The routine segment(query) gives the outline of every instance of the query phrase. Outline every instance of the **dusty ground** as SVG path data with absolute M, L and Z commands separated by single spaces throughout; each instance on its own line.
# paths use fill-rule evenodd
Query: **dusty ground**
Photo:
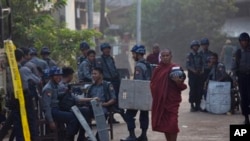
M 182 97 L 183 99 L 180 107 L 179 114 L 179 124 L 180 132 L 178 136 L 178 141 L 229 141 L 229 125 L 232 124 L 241 124 L 243 121 L 243 117 L 238 113 L 237 113 L 233 115 L 218 115 L 207 113 L 201 112 L 197 112 L 193 113 L 189 112 L 188 93 L 188 89 L 184 91 L 183 90 Z M 118 124 L 114 124 L 114 137 L 113 141 L 120 141 L 120 139 L 126 137 L 128 134 L 126 124 L 119 115 L 115 115 L 116 119 L 120 121 L 122 123 Z M 148 137 L 149 141 L 165 141 L 164 135 L 162 133 L 154 132 L 152 131 L 151 124 L 148 131 Z M 137 123 L 136 134 L 138 136 L 140 135 L 139 120 L 138 116 L 137 115 L 136 125 Z M 5 141 L 9 140 L 6 137 Z
M 179 124 L 180 132 L 178 136 L 178 141 L 229 141 L 229 125 L 232 124 L 241 124 L 243 121 L 243 117 L 238 113 L 237 113 L 233 115 L 218 115 L 207 113 L 201 112 L 197 112 L 193 113 L 189 112 L 188 93 L 188 89 L 184 91 L 183 90 L 182 97 L 183 99 L 180 107 L 179 116 Z M 123 121 L 119 124 L 115 124 L 114 127 L 114 141 L 119 141 L 121 137 L 122 138 L 127 136 L 128 134 L 127 130 L 126 125 L 119 115 L 114 115 L 116 116 L 118 120 Z M 154 132 L 153 133 L 152 129 L 150 125 L 148 132 L 148 137 L 149 141 L 165 141 L 164 135 L 162 133 Z M 136 133 L 138 137 L 140 134 L 138 115 L 137 117 L 136 123 L 137 125 Z

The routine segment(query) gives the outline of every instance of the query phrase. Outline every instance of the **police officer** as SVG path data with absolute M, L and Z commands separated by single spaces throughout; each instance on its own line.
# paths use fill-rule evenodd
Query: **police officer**
M 42 70 L 49 69 L 49 67 L 47 63 L 45 63 L 47 62 L 37 57 L 37 49 L 33 47 L 30 48 L 30 53 L 29 53 L 31 57 L 31 60 L 30 61 L 35 64 L 36 64 L 38 68 L 41 73 L 44 71 Z
M 55 61 L 49 57 L 50 53 L 51 53 L 48 47 L 44 46 L 46 47 L 42 47 L 41 52 L 40 50 L 40 54 L 43 60 L 46 61 L 49 67 L 56 66 L 57 66 Z
M 102 53 L 101 57 L 97 58 L 96 61 L 96 66 L 102 68 L 103 70 L 103 74 L 104 80 L 111 82 L 113 86 L 115 91 L 116 97 L 118 97 L 120 85 L 120 78 L 119 73 L 116 67 L 114 59 L 111 55 L 111 48 L 110 44 L 106 43 L 102 43 L 100 46 Z M 118 108 L 118 100 L 117 102 L 114 111 L 115 112 L 120 113 L 122 117 L 124 112 L 124 111 Z M 114 119 L 113 123 L 120 123 Z
M 120 140 L 123 141 L 147 141 L 147 131 L 149 123 L 149 115 L 148 111 L 140 111 L 140 126 L 142 131 L 140 136 L 137 138 L 136 138 L 134 130 L 135 128 L 135 119 L 134 119 L 138 111 L 139 110 L 135 110 L 129 109 L 126 112 L 125 117 L 126 115 L 127 128 L 128 126 L 129 135 L 127 138 L 123 139 Z M 146 64 L 146 60 L 142 57 L 145 55 L 146 51 L 144 46 L 142 45 L 135 45 L 132 49 L 131 51 L 133 56 L 133 58 L 136 62 L 134 75 L 134 79 L 137 80 L 149 80 L 150 78 L 149 72 L 148 68 Z
M 36 120 L 35 115 L 36 117 L 33 107 L 34 107 L 32 99 L 32 95 L 30 94 L 29 87 L 29 81 L 31 81 L 35 84 L 39 84 L 41 80 L 39 80 L 41 79 L 34 74 L 33 74 L 29 68 L 25 66 L 22 66 L 21 64 L 23 60 L 24 54 L 22 50 L 20 49 L 16 49 L 15 52 L 16 59 L 18 64 L 20 74 L 22 82 L 23 91 L 24 93 L 25 105 L 27 112 L 28 121 L 30 129 L 31 136 L 31 140 L 36 140 L 35 138 L 38 136 L 36 126 Z M 22 124 L 20 115 L 20 111 L 18 102 L 16 99 L 15 103 L 11 103 L 14 105 L 12 112 L 13 112 L 13 117 L 14 123 L 13 121 L 14 127 L 14 132 L 17 141 L 22 141 L 24 140 L 23 133 Z
M 239 37 L 239 41 L 241 48 L 237 50 L 234 56 L 232 68 L 232 71 L 238 79 L 237 80 L 239 87 L 240 94 L 241 98 L 241 106 L 242 114 L 244 115 L 245 119 L 244 123 L 247 124 L 249 124 L 250 105 L 250 86 L 249 88 L 250 80 L 250 38 L 248 33 L 242 32 Z
M 36 76 L 34 76 L 36 71 L 36 66 L 32 63 L 27 61 L 26 57 L 28 56 L 29 49 L 27 48 L 21 48 L 21 50 L 19 49 L 16 50 L 16 59 L 18 60 L 20 69 L 22 79 L 25 82 L 25 88 L 27 83 L 28 83 L 28 90 L 26 87 L 24 92 L 27 103 L 27 104 L 31 104 L 32 103 L 30 99 L 34 96 L 33 91 L 32 93 L 31 83 L 35 85 L 35 84 L 39 82 L 39 78 L 36 74 Z M 35 117 L 34 109 L 32 108 L 35 106 L 30 106 L 28 107 L 27 108 L 28 120 L 31 125 L 30 124 L 31 133 L 31 137 L 34 138 L 37 136 L 37 131 L 34 126 L 35 121 L 34 117 Z M 11 127 L 14 122 L 13 112 L 11 112 L 8 116 L 7 120 L 5 122 L 4 126 L 1 128 L 0 133 L 0 140 L 4 140 L 3 139 L 7 134 L 8 131 Z M 9 101 L 10 100 L 6 106 L 12 110 L 15 111 L 20 112 L 17 110 L 19 110 L 15 101 L 16 100 L 12 101 L 13 97 L 9 97 Z M 10 95 L 14 93 L 12 83 L 9 77 L 10 73 L 7 75 L 8 81 L 7 79 L 8 85 L 7 90 Z M 10 138 L 11 138 L 16 135 L 12 134 Z M 23 54 L 23 57 L 20 61 L 20 58 Z M 19 122 L 18 125 L 16 126 L 19 126 Z M 26 80 L 27 78 L 28 82 Z M 25 76 L 25 80 L 24 78 Z
M 87 55 L 87 59 L 86 59 L 83 61 L 82 62 L 79 66 L 78 69 L 78 77 L 80 82 L 85 82 L 90 83 L 92 82 L 92 78 L 91 74 L 93 69 L 96 65 L 95 58 L 96 52 L 93 50 L 88 50 Z
M 222 63 L 218 62 L 218 54 L 216 53 L 212 53 L 210 57 L 209 58 L 209 63 L 212 63 L 208 65 L 211 65 L 211 70 L 208 76 L 208 79 L 211 80 L 223 82 L 226 81 L 230 81 L 229 76 L 226 71 L 225 65 Z
M 77 58 L 77 66 L 79 66 L 82 62 L 83 61 L 87 58 L 87 53 L 90 48 L 89 44 L 86 42 L 84 41 L 80 43 L 81 56 Z
M 67 111 L 71 111 L 71 107 L 75 105 L 77 105 L 84 102 L 88 102 L 94 99 L 98 99 L 97 100 L 99 99 L 95 97 L 91 98 L 83 98 L 76 94 L 76 95 L 72 93 L 72 89 L 70 89 L 69 83 L 71 82 L 73 78 L 74 70 L 70 67 L 63 67 L 62 70 L 63 74 L 62 75 L 62 79 L 60 83 L 60 91 L 62 90 L 64 94 L 63 95 L 59 102 L 59 106 L 60 110 Z M 85 118 L 88 123 L 90 123 L 91 119 L 91 117 L 90 112 L 88 107 L 78 107 L 82 114 Z M 77 141 L 83 141 L 87 138 L 85 138 L 85 133 L 84 129 L 80 128 L 80 130 Z
M 200 110 L 200 104 L 202 96 L 203 80 L 203 59 L 201 55 L 198 52 L 200 46 L 199 41 L 195 40 L 193 40 L 190 45 L 191 51 L 187 56 L 186 65 L 186 67 L 188 71 L 188 75 L 189 81 L 188 83 L 190 88 L 189 97 L 189 101 L 191 105 L 191 107 L 190 111 L 193 112 Z
M 32 72 L 34 74 L 38 77 L 41 78 L 42 74 L 39 72 L 37 64 L 36 64 L 32 62 L 31 63 L 30 49 L 26 47 L 21 47 L 23 48 L 19 48 L 23 51 L 24 55 L 24 62 L 23 60 L 22 65 L 28 67 Z M 29 84 L 31 85 L 29 85 L 31 93 L 33 93 L 34 97 L 35 95 L 37 99 L 38 94 L 37 91 L 37 86 L 31 83 Z M 40 88 L 42 84 L 39 84 Z
M 202 85 L 204 86 L 204 84 L 208 77 L 209 72 L 210 74 L 211 69 L 208 64 L 209 60 L 209 58 L 213 53 L 213 52 L 209 50 L 209 43 L 210 45 L 208 38 L 202 38 L 200 41 L 201 51 L 200 49 L 199 53 L 202 57 L 204 70 L 203 76 L 203 80 L 202 84 L 203 83 Z
M 103 80 L 103 70 L 101 68 L 95 67 L 94 69 L 93 67 L 92 74 L 93 82 L 94 82 L 89 88 L 88 92 L 87 97 L 91 98 L 95 98 L 96 97 L 100 99 L 98 99 L 102 104 L 103 110 L 105 114 L 110 110 L 109 108 L 113 106 L 116 102 L 117 97 L 116 99 L 115 91 L 113 86 L 110 82 Z
M 72 112 L 60 110 L 59 106 L 59 102 L 62 97 L 64 93 L 61 90 L 63 89 L 59 89 L 62 87 L 58 84 L 61 80 L 62 70 L 58 67 L 54 66 L 50 68 L 50 79 L 46 85 L 44 87 L 42 93 L 42 105 L 45 112 L 45 117 L 48 122 L 51 129 L 55 129 L 57 127 L 56 126 L 55 122 L 64 123 L 68 124 L 67 125 L 66 130 L 66 140 L 70 141 L 74 141 L 74 137 L 76 133 L 77 133 L 79 129 L 79 125 L 78 121 L 75 116 Z
M 21 47 L 23 48 L 19 48 L 23 51 L 24 55 L 24 60 L 22 64 L 23 65 L 28 67 L 32 72 L 33 73 L 39 77 L 40 77 L 40 74 L 37 68 L 37 65 L 31 62 L 30 59 L 31 59 L 30 52 L 29 48 L 25 47 Z

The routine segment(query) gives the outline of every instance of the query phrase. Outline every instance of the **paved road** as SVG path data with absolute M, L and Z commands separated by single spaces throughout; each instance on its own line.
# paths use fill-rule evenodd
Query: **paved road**
M 197 112 L 193 113 L 189 112 L 188 93 L 188 89 L 184 91 L 183 90 L 182 97 L 183 99 L 180 107 L 179 116 L 179 124 L 180 132 L 178 136 L 178 141 L 229 141 L 229 125 L 232 124 L 238 124 L 242 123 L 244 118 L 238 113 L 237 113 L 233 115 L 218 115 L 207 113 L 201 112 Z M 120 138 L 126 137 L 128 134 L 126 126 L 126 124 L 124 123 L 119 115 L 115 115 L 115 117 L 122 122 L 119 124 L 114 125 L 114 141 L 120 141 Z M 152 129 L 150 125 L 148 132 L 148 137 L 149 141 L 165 141 L 164 135 L 162 133 L 154 132 L 153 133 Z M 138 136 L 140 135 L 139 122 L 138 117 L 137 115 L 136 125 L 137 123 L 136 135 Z

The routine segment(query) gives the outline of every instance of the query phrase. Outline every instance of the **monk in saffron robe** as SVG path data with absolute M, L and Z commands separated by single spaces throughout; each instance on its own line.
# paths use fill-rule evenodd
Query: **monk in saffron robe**
M 150 84 L 152 96 L 153 97 L 152 110 L 152 130 L 157 131 L 165 133 L 166 139 L 168 141 L 176 141 L 177 139 L 177 133 L 179 132 L 178 123 L 178 111 L 181 100 L 181 91 L 187 88 L 187 84 L 184 84 L 184 79 L 181 78 L 177 76 L 175 76 L 172 78 L 169 77 L 170 71 L 171 73 L 172 68 L 178 66 L 171 62 L 172 56 L 172 52 L 168 49 L 164 49 L 160 54 L 160 61 L 159 65 L 154 71 L 151 80 L 151 84 Z

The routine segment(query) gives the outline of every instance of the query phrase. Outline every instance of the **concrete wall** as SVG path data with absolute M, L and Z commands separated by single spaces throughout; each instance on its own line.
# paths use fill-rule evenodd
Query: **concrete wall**
M 67 27 L 70 29 L 74 30 L 76 29 L 75 22 L 75 0 L 68 0 L 67 3 L 67 5 L 65 7 L 65 22 L 67 23 Z

